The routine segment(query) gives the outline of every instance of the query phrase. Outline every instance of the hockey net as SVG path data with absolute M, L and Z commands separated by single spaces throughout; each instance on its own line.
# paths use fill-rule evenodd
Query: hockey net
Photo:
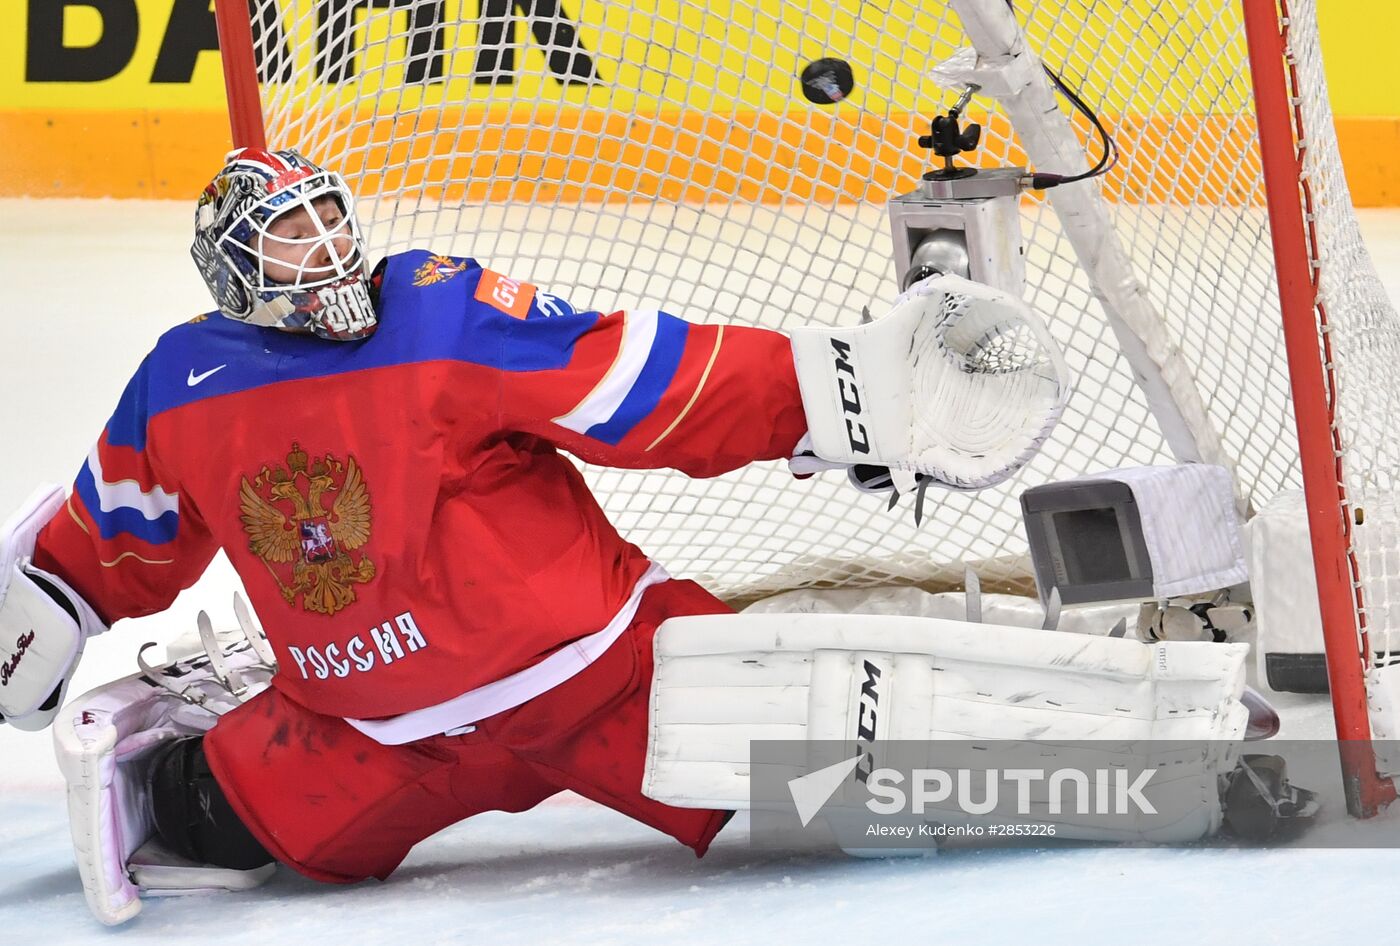
M 1119 247 L 1128 277 L 1115 288 L 1086 264 L 1046 193 L 1022 200 L 1028 302 L 1048 317 L 1078 380 L 1063 422 L 1039 456 L 1008 484 L 973 494 L 940 494 L 917 528 L 909 511 L 853 491 L 837 473 L 795 483 L 783 464 L 763 464 L 705 482 L 667 472 L 585 471 L 620 531 L 670 569 L 736 601 L 794 588 L 902 584 L 950 588 L 971 564 L 987 588 L 1030 591 L 1030 572 L 1017 498 L 1027 485 L 1187 454 L 1232 467 L 1244 510 L 1302 483 L 1243 11 L 1263 13 L 1280 48 L 1263 53 L 1292 86 L 1287 153 L 1304 144 L 1291 200 L 1307 202 L 1304 271 L 1293 274 L 1325 300 L 1326 388 L 1325 452 L 1340 447 L 1328 513 L 1340 534 L 1363 502 L 1374 535 L 1400 535 L 1388 494 L 1400 470 L 1400 443 L 1393 434 L 1400 331 L 1360 239 L 1334 139 L 1312 0 L 1014 0 L 835 0 L 720 0 L 698 5 L 662 0 L 251 0 L 267 140 L 342 171 L 362 199 L 361 214 L 376 253 L 418 248 L 465 256 L 592 309 L 662 308 L 698 321 L 738 321 L 775 328 L 854 322 L 864 304 L 877 313 L 897 294 L 885 200 L 911 189 L 930 162 L 915 140 L 959 96 L 928 73 L 962 47 L 986 48 L 1007 24 L 1102 117 L 1122 153 L 1116 168 L 1084 188 L 1102 216 L 1091 235 Z M 1352 663 L 1387 660 L 1392 603 L 1386 580 L 1400 573 L 1400 542 L 1346 548 Z M 1072 132 L 1076 153 L 1064 168 L 1045 168 L 1028 129 L 980 95 L 969 116 L 985 125 L 975 164 L 1080 171 L 1097 157 L 1093 131 L 1061 98 L 1058 124 Z M 1153 318 L 1139 330 L 1189 431 L 1172 433 L 1158 396 L 1145 396 L 1114 326 L 1124 284 L 1135 282 L 1130 307 Z M 800 95 L 798 74 L 821 56 L 848 61 L 857 83 L 837 105 L 812 105 Z

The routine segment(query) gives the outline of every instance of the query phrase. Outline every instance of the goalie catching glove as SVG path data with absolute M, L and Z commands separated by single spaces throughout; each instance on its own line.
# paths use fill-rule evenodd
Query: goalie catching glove
M 64 492 L 58 487 L 42 487 L 29 498 L 23 507 L 0 527 L 0 720 L 25 730 L 45 729 L 56 715 L 87 637 L 106 629 L 91 607 L 63 579 L 34 567 L 30 561 L 39 532 L 64 505 Z
M 939 275 L 918 283 L 898 298 L 892 311 L 881 319 L 849 328 L 803 328 L 792 331 L 792 346 L 812 450 L 819 459 L 837 464 L 888 467 L 893 486 L 903 492 L 926 482 L 957 490 L 977 490 L 1001 483 L 1032 458 L 1056 425 L 1070 394 L 1070 377 L 1062 354 L 1040 317 L 1024 302 L 1005 292 L 955 276 Z

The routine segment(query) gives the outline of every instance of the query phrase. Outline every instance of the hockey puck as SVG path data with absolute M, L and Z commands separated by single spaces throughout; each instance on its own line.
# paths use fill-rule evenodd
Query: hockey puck
M 826 105 L 835 104 L 848 96 L 854 88 L 855 82 L 852 70 L 849 64 L 841 59 L 826 57 L 811 62 L 803 70 L 799 77 L 803 96 L 813 104 Z

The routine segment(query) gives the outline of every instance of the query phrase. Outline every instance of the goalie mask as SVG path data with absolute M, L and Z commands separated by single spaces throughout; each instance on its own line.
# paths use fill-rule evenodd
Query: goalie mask
M 191 253 L 223 316 L 239 321 L 291 331 L 306 331 L 327 339 L 350 340 L 366 337 L 376 329 L 377 320 L 369 290 L 369 270 L 363 241 L 354 214 L 353 199 L 341 175 L 316 166 L 293 150 L 273 151 L 245 148 L 229 153 L 225 166 L 200 196 Z

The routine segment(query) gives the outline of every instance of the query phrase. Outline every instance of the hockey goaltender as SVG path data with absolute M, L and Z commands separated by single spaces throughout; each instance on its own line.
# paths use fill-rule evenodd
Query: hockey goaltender
M 683 619 L 674 637 L 692 654 L 752 647 L 861 650 L 871 643 L 814 621 L 810 635 L 765 636 L 763 621 L 737 616 L 696 582 L 675 579 L 613 529 L 564 450 L 589 463 L 713 476 L 755 461 L 789 460 L 796 475 L 847 467 L 900 492 L 984 488 L 1005 480 L 1034 455 L 1058 420 L 1071 388 L 1063 359 L 1039 318 L 1018 298 L 950 275 L 919 282 L 884 317 L 848 328 L 781 333 L 737 325 L 694 324 L 660 311 L 590 312 L 466 259 L 409 250 L 370 266 L 345 181 L 294 151 L 236 150 L 198 200 L 192 253 L 218 307 L 165 333 L 134 374 L 70 490 L 40 488 L 0 531 L 0 714 L 18 729 L 53 728 L 69 791 L 77 861 L 91 908 L 107 924 L 135 916 L 143 890 L 250 887 L 280 864 L 332 884 L 387 877 L 420 839 L 482 811 L 522 811 L 568 789 L 660 830 L 702 855 L 742 799 L 697 807 L 706 790 L 658 764 L 654 753 L 672 721 L 654 694 L 655 646 L 669 638 L 663 621 Z M 65 687 L 88 639 L 120 619 L 159 612 L 198 578 L 219 548 L 228 554 L 267 633 L 225 653 L 204 626 L 210 653 L 116 681 L 64 707 Z M 728 623 L 697 638 L 683 621 L 699 614 Z M 1206 689 L 1236 707 L 1230 670 Z M 908 647 L 938 650 L 938 636 L 924 633 Z M 1000 646 L 989 628 L 980 647 Z

